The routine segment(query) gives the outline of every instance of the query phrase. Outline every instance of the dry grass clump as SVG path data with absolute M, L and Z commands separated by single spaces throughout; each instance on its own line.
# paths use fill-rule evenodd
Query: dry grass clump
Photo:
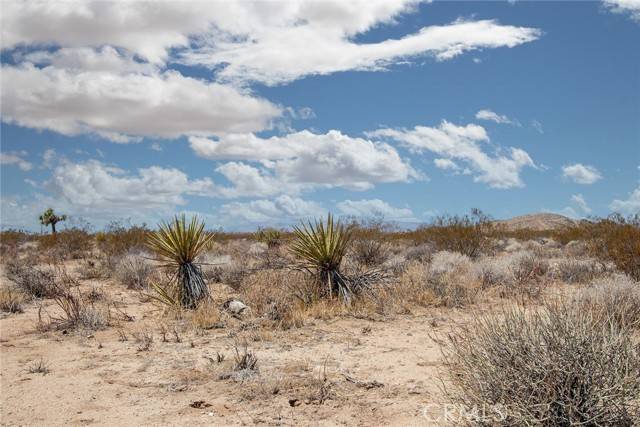
M 130 252 L 120 258 L 115 266 L 114 273 L 114 278 L 129 289 L 139 290 L 148 289 L 150 278 L 154 270 L 152 263 L 148 260 L 149 256 L 144 253 Z
M 7 263 L 5 267 L 6 276 L 10 280 L 15 283 L 16 287 L 22 291 L 27 295 L 37 298 L 44 298 L 56 296 L 59 290 L 56 284 L 54 273 L 50 270 L 36 267 L 18 259 L 14 259 Z
M 206 280 L 213 283 L 223 283 L 235 289 L 238 289 L 244 278 L 248 276 L 251 272 L 251 261 L 247 255 L 237 258 L 227 255 L 219 257 L 210 257 L 206 256 L 202 258 L 202 268 L 203 274 Z
M 574 298 L 574 303 L 579 309 L 590 313 L 596 321 L 605 322 L 611 321 L 621 328 L 625 328 L 640 329 L 640 283 L 634 281 L 627 276 L 621 275 L 615 275 L 609 277 L 603 278 L 593 284 L 589 287 L 581 290 Z
M 61 309 L 62 315 L 57 317 L 51 317 L 58 329 L 78 329 L 99 330 L 104 329 L 109 325 L 110 315 L 108 306 L 102 306 L 97 304 L 90 298 L 89 298 L 77 288 L 65 287 L 59 291 L 54 300 L 58 307 Z
M 253 314 L 270 322 L 275 327 L 283 329 L 303 326 L 305 315 L 304 316 L 305 307 L 317 302 L 320 298 L 316 284 L 300 272 L 284 270 L 262 270 L 248 276 L 243 280 L 240 289 L 243 301 L 250 306 Z
M 21 291 L 9 288 L 2 288 L 0 291 L 0 311 L 10 313 L 23 313 L 23 305 L 25 300 L 25 296 Z
M 522 309 L 514 309 L 503 314 L 477 319 L 473 327 L 452 334 L 444 351 L 451 387 L 448 391 L 451 397 L 466 408 L 498 408 L 504 419 L 496 419 L 493 425 L 590 426 L 612 425 L 631 426 L 640 415 L 640 347 L 634 343 L 629 330 L 608 322 L 598 322 L 587 312 L 565 305 L 547 305 L 541 311 L 527 312 Z

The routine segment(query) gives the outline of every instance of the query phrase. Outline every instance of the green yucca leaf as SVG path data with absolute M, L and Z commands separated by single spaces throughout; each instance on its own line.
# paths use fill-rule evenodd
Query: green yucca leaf
M 344 256 L 347 250 L 352 234 L 351 228 L 344 225 L 339 222 L 334 222 L 332 214 L 328 214 L 326 223 L 321 220 L 294 227 L 293 232 L 296 238 L 290 249 L 293 254 L 302 260 L 304 267 L 310 269 L 316 269 L 322 272 L 337 271 Z
M 212 241 L 214 234 L 204 231 L 204 223 L 194 216 L 188 225 L 184 214 L 179 217 L 177 215 L 173 221 L 160 223 L 158 231 L 149 233 L 147 243 L 148 247 L 156 253 L 160 260 L 164 262 L 164 266 L 171 267 L 178 267 L 183 264 L 192 263 L 202 250 L 206 248 Z

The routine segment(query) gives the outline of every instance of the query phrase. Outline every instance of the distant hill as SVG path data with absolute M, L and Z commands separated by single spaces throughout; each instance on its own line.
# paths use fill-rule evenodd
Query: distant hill
M 576 224 L 577 222 L 563 215 L 550 213 L 535 213 L 516 217 L 506 220 L 502 220 L 496 221 L 497 224 L 502 226 L 511 231 L 523 229 L 541 230 L 553 230 L 569 226 Z

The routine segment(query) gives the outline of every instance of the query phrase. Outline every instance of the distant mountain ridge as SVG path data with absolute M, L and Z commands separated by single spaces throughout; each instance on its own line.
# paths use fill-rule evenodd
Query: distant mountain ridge
M 499 220 L 495 223 L 502 226 L 507 230 L 512 231 L 524 229 L 529 229 L 542 231 L 547 230 L 554 230 L 574 225 L 578 222 L 560 214 L 546 213 L 536 213 L 519 216 L 506 220 Z

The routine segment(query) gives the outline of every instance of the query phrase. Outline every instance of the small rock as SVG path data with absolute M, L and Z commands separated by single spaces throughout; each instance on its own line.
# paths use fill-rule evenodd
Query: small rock
M 230 313 L 238 315 L 243 313 L 248 307 L 249 306 L 245 305 L 242 301 L 235 299 L 230 299 L 223 304 L 223 308 L 224 308 L 230 312 Z

